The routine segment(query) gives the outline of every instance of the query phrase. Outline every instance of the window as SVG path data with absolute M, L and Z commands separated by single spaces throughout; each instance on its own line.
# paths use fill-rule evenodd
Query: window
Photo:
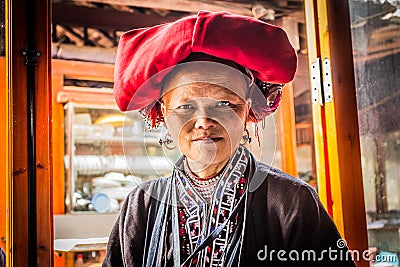
M 399 231 L 400 227 L 400 115 L 400 80 L 399 76 L 400 70 L 400 1 L 371 1 L 349 0 L 351 21 L 355 77 L 356 83 L 362 162 L 363 179 L 368 228 L 369 246 L 377 249 L 382 252 L 400 253 Z

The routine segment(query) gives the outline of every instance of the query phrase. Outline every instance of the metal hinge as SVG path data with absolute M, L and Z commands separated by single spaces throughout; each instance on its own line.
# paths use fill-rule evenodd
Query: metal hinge
M 332 101 L 332 81 L 331 74 L 330 59 L 327 58 L 323 60 L 321 65 L 321 61 L 319 58 L 311 64 L 311 77 L 312 95 L 311 95 L 313 105 L 318 103 L 322 106 L 327 103 Z M 321 78 L 323 82 L 321 84 Z M 322 76 L 321 73 L 321 68 L 322 70 Z
M 37 50 L 37 46 L 36 44 L 32 45 L 29 45 L 27 41 L 26 44 L 25 49 L 21 51 L 21 54 L 24 58 L 25 56 L 25 65 L 30 66 L 37 66 L 37 60 L 40 55 L 41 55 L 40 51 Z

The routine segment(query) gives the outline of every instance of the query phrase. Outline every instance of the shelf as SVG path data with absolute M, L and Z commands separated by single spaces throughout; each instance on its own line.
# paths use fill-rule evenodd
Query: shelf
M 82 176 L 102 175 L 111 172 L 118 172 L 126 174 L 139 175 L 146 175 L 156 174 L 160 172 L 164 174 L 168 173 L 172 168 L 167 158 L 163 156 L 133 156 L 115 155 L 111 156 L 93 155 L 76 155 L 73 161 L 75 171 Z M 69 166 L 69 160 L 67 156 L 65 156 L 65 166 L 67 170 Z
M 82 213 L 76 214 L 72 214 L 54 215 L 54 239 L 78 239 L 101 238 L 108 237 L 115 222 L 118 216 L 118 213 L 106 214 L 100 214 L 98 213 L 94 214 Z
M 74 139 L 75 144 L 111 144 L 109 145 L 116 144 L 126 143 L 133 144 L 156 145 L 159 145 L 159 141 L 157 138 L 153 137 L 131 137 L 127 138 L 119 137 L 89 137 L 75 136 Z
M 55 239 L 54 242 L 54 248 L 55 252 L 88 252 L 93 251 L 106 250 L 108 241 L 108 238 L 104 237 L 105 238 L 100 238 L 78 239 Z

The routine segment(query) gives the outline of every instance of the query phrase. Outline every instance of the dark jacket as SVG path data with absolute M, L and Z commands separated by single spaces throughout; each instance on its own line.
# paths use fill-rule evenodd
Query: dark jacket
M 333 222 L 320 202 L 314 189 L 305 183 L 263 163 L 255 161 L 255 171 L 249 186 L 249 192 L 247 201 L 248 211 L 246 216 L 245 233 L 241 256 L 241 266 L 355 266 L 351 260 L 343 261 L 349 258 L 346 247 L 338 246 L 341 238 Z M 120 215 L 110 235 L 107 252 L 102 266 L 146 266 L 148 253 L 158 253 L 151 248 L 152 232 L 161 197 L 171 178 L 160 178 L 160 179 L 142 184 L 130 193 L 123 205 Z M 172 248 L 165 257 L 172 259 Z
M 6 265 L 6 256 L 2 248 L 0 248 L 0 267 L 5 267 Z

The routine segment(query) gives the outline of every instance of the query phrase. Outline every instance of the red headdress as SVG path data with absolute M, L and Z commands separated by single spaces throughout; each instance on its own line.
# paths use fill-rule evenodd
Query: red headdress
M 201 11 L 195 16 L 189 16 L 173 22 L 151 27 L 132 30 L 127 32 L 121 37 L 118 49 L 115 67 L 114 82 L 114 94 L 117 103 L 122 111 L 143 109 L 153 104 L 161 95 L 162 80 L 166 74 L 155 76 L 185 60 L 193 53 L 202 53 L 226 60 L 232 61 L 250 71 L 260 86 L 263 81 L 262 88 L 270 84 L 284 84 L 290 82 L 294 77 L 297 66 L 297 57 L 296 52 L 290 43 L 284 30 L 278 27 L 250 17 L 235 15 L 224 12 L 211 12 Z M 269 112 L 259 112 L 261 120 Z M 267 107 L 270 113 L 272 107 Z

